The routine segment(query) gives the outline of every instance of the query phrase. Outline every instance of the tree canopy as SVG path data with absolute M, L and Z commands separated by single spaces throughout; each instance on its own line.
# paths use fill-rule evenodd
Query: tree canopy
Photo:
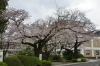
M 8 0 L 0 0 L 0 33 L 2 34 L 4 32 L 6 25 L 7 21 L 2 15 L 3 11 L 7 10 L 6 9 L 7 4 L 8 6 Z
M 85 42 L 90 39 L 91 35 L 88 33 L 92 33 L 95 29 L 95 26 L 89 19 L 85 17 L 84 13 L 83 13 L 78 10 L 72 10 L 70 11 L 62 9 L 63 10 L 58 9 L 58 11 L 56 13 L 56 17 L 50 17 L 46 19 L 40 19 L 31 24 L 24 24 L 24 22 L 28 17 L 29 19 L 29 13 L 24 10 L 18 10 L 10 8 L 9 10 L 8 8 L 4 14 L 4 18 L 5 16 L 9 19 L 9 24 L 7 25 L 8 27 L 7 26 L 8 31 L 6 32 L 10 33 L 7 35 L 12 34 L 9 38 L 11 37 L 12 38 L 17 41 L 17 38 L 19 43 L 20 41 L 23 45 L 27 45 L 31 46 L 34 52 L 35 56 L 39 57 L 39 54 L 45 51 L 46 52 L 48 53 L 46 54 L 51 54 L 47 52 L 49 52 L 53 49 L 55 45 L 55 49 L 59 43 L 62 44 L 67 45 L 69 44 L 73 46 L 71 47 L 75 47 L 72 45 L 78 45 L 80 46 L 79 42 L 81 42 L 81 45 L 84 40 Z M 51 48 L 48 48 L 47 50 L 43 50 L 47 48 L 46 46 L 51 46 Z M 77 43 L 77 36 L 79 40 L 78 41 Z M 52 47 L 51 45 L 52 43 Z M 75 48 L 77 48 L 76 46 Z M 90 37 L 87 37 L 88 36 Z

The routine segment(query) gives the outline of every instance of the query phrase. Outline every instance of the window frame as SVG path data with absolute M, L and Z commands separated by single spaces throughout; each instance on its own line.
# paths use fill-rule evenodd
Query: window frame
M 86 55 L 90 55 L 90 50 L 86 50 L 86 54 L 85 52 Z
M 99 50 L 95 50 L 95 53 L 96 55 L 100 55 L 100 51 Z

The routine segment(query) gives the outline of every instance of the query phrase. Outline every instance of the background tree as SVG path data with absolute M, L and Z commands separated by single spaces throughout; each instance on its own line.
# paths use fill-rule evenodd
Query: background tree
M 60 37 L 65 38 L 61 35 L 65 34 L 66 35 L 65 37 L 70 39 L 68 40 L 66 40 L 72 42 L 72 43 L 75 41 L 70 41 L 73 39 L 68 37 L 72 36 L 70 35 L 74 33 L 79 34 L 86 34 L 86 32 L 90 32 L 94 30 L 94 26 L 90 21 L 89 19 L 85 17 L 85 15 L 81 12 L 77 10 L 73 11 L 75 10 L 71 10 L 71 11 L 61 9 L 61 10 L 59 9 L 57 10 L 56 17 L 48 17 L 50 18 L 43 20 L 44 19 L 40 19 L 36 21 L 33 24 L 27 25 L 22 22 L 29 17 L 28 13 L 27 12 L 22 10 L 18 11 L 14 10 L 16 9 L 12 10 L 11 8 L 10 12 L 8 11 L 7 10 L 9 17 L 7 17 L 11 20 L 9 21 L 12 22 L 14 27 L 15 33 L 16 31 L 16 36 L 14 36 L 20 39 L 22 44 L 24 45 L 28 45 L 32 47 L 34 52 L 35 56 L 39 57 L 39 54 L 43 52 L 43 48 L 45 48 L 46 44 L 47 46 L 49 41 L 50 43 L 51 39 L 53 40 L 57 40 L 53 43 L 58 42 L 60 41 L 63 42 L 67 43 L 63 40 L 60 39 L 62 38 Z M 58 36 L 61 38 L 59 38 L 60 40 L 58 40 L 57 36 Z M 81 31 L 80 27 L 81 28 L 83 29 Z M 77 29 L 78 27 L 79 29 Z
M 73 58 L 78 58 L 78 53 L 79 55 L 78 50 L 78 48 L 83 45 L 87 43 L 94 37 L 93 33 L 95 32 L 93 31 L 86 31 L 82 29 L 84 28 L 80 28 L 78 27 L 73 30 L 77 29 L 76 30 L 75 32 L 70 31 L 70 34 L 68 34 L 69 36 L 67 39 L 67 41 L 68 39 L 67 44 L 65 44 L 66 48 L 65 46 L 65 50 L 70 50 L 68 49 L 72 50 L 72 48 L 74 52 L 73 53 Z M 76 31 L 77 31 L 77 32 L 76 33 Z M 64 44 L 63 43 L 63 45 L 64 45 Z
M 38 54 L 43 52 L 42 51 L 43 48 L 51 39 L 56 40 L 54 37 L 56 37 L 58 35 L 60 36 L 61 34 L 66 33 L 68 36 L 68 32 L 70 35 L 70 32 L 80 33 L 82 33 L 74 29 L 77 27 L 79 28 L 78 25 L 82 28 L 86 30 L 87 31 L 93 31 L 91 30 L 95 28 L 94 27 L 92 23 L 91 24 L 90 20 L 85 17 L 83 13 L 77 10 L 73 11 L 65 11 L 67 10 L 62 11 L 58 10 L 57 15 L 57 17 L 56 18 L 52 17 L 54 18 L 49 18 L 49 20 L 39 20 L 32 24 L 30 28 L 32 32 L 28 32 L 33 34 L 27 35 L 29 34 L 25 35 L 24 34 L 24 39 L 22 40 L 22 44 L 24 44 L 32 46 L 34 49 L 34 51 L 37 57 L 40 55 Z M 31 43 L 24 40 L 25 38 L 29 39 L 33 39 L 33 42 Z M 59 42 L 59 40 L 56 41 Z M 85 24 L 86 23 L 88 24 Z
M 28 32 L 30 33 L 28 34 L 23 33 L 25 34 L 23 40 L 22 39 L 22 44 L 24 44 L 32 46 L 34 50 L 35 56 L 39 57 L 39 54 L 42 53 L 43 47 L 47 44 L 50 39 L 54 37 L 57 33 L 66 28 L 67 29 L 71 28 L 72 27 L 68 27 L 67 28 L 66 23 L 67 22 L 59 21 L 53 18 L 50 18 L 46 20 L 39 20 L 32 24 Z M 31 41 L 32 42 L 28 41 L 30 42 L 24 40 L 26 39 L 30 39 Z M 56 28 L 56 32 L 55 30 Z
M 8 24 L 6 26 L 5 32 L 2 33 L 0 39 L 1 37 L 1 45 L 3 46 L 0 46 L 2 50 L 3 49 L 5 52 L 4 53 L 4 57 L 8 51 L 8 49 L 12 48 L 11 45 L 12 42 L 16 42 L 15 43 L 17 42 L 18 43 L 21 41 L 19 39 L 23 36 L 19 35 L 22 33 L 20 32 L 19 34 L 17 28 L 19 27 L 21 29 L 23 29 L 22 26 L 18 27 L 20 26 L 17 25 L 22 24 L 23 21 L 28 17 L 28 13 L 25 12 L 27 11 L 22 10 L 18 10 L 13 8 L 10 8 L 6 9 L 3 13 L 2 11 L 2 16 L 8 20 Z M 16 46 L 18 46 L 17 44 Z M 25 16 L 25 14 L 26 14 L 26 15 Z
M 58 16 L 57 20 L 61 22 L 65 22 L 66 20 L 67 24 L 66 26 L 70 26 L 73 27 L 66 30 L 64 30 L 64 29 L 59 32 L 54 36 L 58 38 L 53 38 L 52 37 L 54 44 L 55 42 L 55 50 L 58 45 L 58 42 L 56 45 L 55 40 L 60 43 L 61 46 L 62 44 L 61 49 L 63 48 L 68 51 L 72 49 L 73 47 L 74 49 L 73 57 L 76 58 L 78 57 L 78 47 L 82 45 L 83 44 L 84 44 L 90 40 L 93 36 L 93 32 L 95 31 L 95 26 L 89 19 L 85 17 L 84 13 L 79 11 L 80 10 L 68 10 L 70 11 L 62 9 L 60 10 L 59 8 L 57 12 L 57 18 Z M 57 36 L 58 34 L 58 37 Z
M 8 1 L 6 0 L 0 0 L 0 33 L 3 33 L 4 32 L 7 21 L 2 15 L 2 12 L 5 11 L 8 4 Z
M 65 37 L 67 38 L 66 41 L 67 41 L 66 44 L 62 44 L 66 46 L 65 48 L 69 50 L 68 48 L 72 48 L 70 49 L 74 48 L 74 50 L 73 57 L 76 58 L 78 57 L 78 47 L 83 44 L 85 44 L 85 42 L 87 42 L 93 37 L 93 33 L 95 30 L 95 26 L 89 19 L 85 17 L 84 13 L 83 13 L 78 10 L 74 10 L 76 11 L 71 11 L 67 12 L 69 16 L 67 16 L 63 14 L 63 17 L 64 19 L 70 21 L 70 23 L 73 23 L 70 25 L 75 25 L 73 26 L 75 27 L 70 30 L 66 32 L 65 33 Z M 66 14 L 66 11 L 62 12 Z M 67 19 L 65 18 L 64 17 L 69 17 Z
M 4 17 L 2 13 L 5 11 L 8 4 L 8 1 L 6 0 L 0 0 L 0 48 L 2 51 L 2 40 L 1 42 L 2 38 L 2 34 L 5 30 L 7 25 L 8 20 Z

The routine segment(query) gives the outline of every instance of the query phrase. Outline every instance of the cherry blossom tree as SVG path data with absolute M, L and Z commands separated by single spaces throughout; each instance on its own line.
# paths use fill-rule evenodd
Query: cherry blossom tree
M 73 11 L 74 10 L 69 11 L 65 10 L 64 11 L 61 9 L 62 10 L 58 9 L 56 15 L 58 17 L 50 17 L 49 19 L 43 20 L 38 20 L 31 25 L 28 30 L 29 30 L 27 34 L 24 34 L 24 37 L 22 41 L 22 44 L 24 44 L 32 46 L 34 48 L 35 56 L 36 56 L 38 57 L 41 52 L 42 54 L 43 47 L 48 44 L 48 43 L 51 39 L 56 40 L 56 39 L 58 40 L 57 35 L 58 36 L 62 37 L 61 36 L 61 34 L 67 33 L 66 34 L 68 35 L 72 33 L 74 33 L 78 34 L 78 33 L 82 34 L 86 34 L 86 32 L 90 32 L 94 30 L 95 29 L 93 23 L 91 23 L 89 19 L 85 17 L 84 13 L 81 12 L 77 10 Z M 30 39 L 32 42 L 29 41 L 28 43 L 25 39 L 25 38 Z M 80 27 L 81 28 L 83 29 L 81 31 Z M 67 38 L 69 37 L 67 36 L 66 36 Z M 72 42 L 73 42 L 73 41 L 69 41 Z M 79 29 L 77 29 L 78 27 Z M 71 38 L 69 39 L 71 40 Z M 58 41 L 56 41 L 58 42 L 60 41 Z
M 92 40 L 90 39 L 94 37 L 94 36 L 93 34 L 95 30 L 95 26 L 89 19 L 85 17 L 84 13 L 80 12 L 79 10 L 75 10 L 67 11 L 63 9 L 59 10 L 58 9 L 57 15 L 57 19 L 56 17 L 57 21 L 60 21 L 63 25 L 63 27 L 64 29 L 59 31 L 60 32 L 55 33 L 57 34 L 55 35 L 51 38 L 53 40 L 51 44 L 53 44 L 53 47 L 50 49 L 54 48 L 56 54 L 56 51 L 57 47 L 60 43 L 60 47 L 58 48 L 63 49 L 64 49 L 68 51 L 69 50 L 75 49 L 72 51 L 74 51 L 73 56 L 75 58 L 79 57 L 78 56 L 78 46 L 79 48 L 82 44 L 83 45 L 90 40 Z M 68 28 L 70 29 L 66 29 L 64 26 L 70 27 Z M 57 29 L 58 28 L 55 28 L 55 32 Z M 62 23 L 65 22 L 67 23 Z M 62 27 L 60 28 L 62 29 Z
M 85 35 L 86 38 L 86 34 L 88 37 L 88 33 L 90 33 L 95 29 L 93 24 L 89 19 L 85 17 L 84 13 L 81 12 L 77 10 L 70 10 L 70 11 L 62 9 L 58 9 L 55 17 L 50 17 L 46 19 L 40 19 L 34 22 L 33 24 L 27 25 L 23 23 L 25 19 L 27 19 L 29 16 L 27 12 L 23 10 L 9 9 L 10 10 L 6 11 L 5 16 L 8 16 L 5 18 L 9 19 L 9 22 L 14 25 L 10 27 L 13 27 L 14 36 L 16 36 L 13 38 L 19 39 L 19 43 L 20 42 L 20 40 L 23 45 L 28 45 L 32 47 L 35 54 L 35 56 L 39 57 L 39 54 L 43 52 L 43 50 L 47 44 L 51 42 L 51 40 L 55 41 L 51 43 L 54 43 L 53 45 L 53 47 L 55 43 L 55 45 L 55 47 L 58 43 L 59 42 L 68 44 L 68 42 L 72 44 L 72 46 L 74 42 L 74 45 L 76 41 L 75 40 L 76 34 L 78 37 L 82 37 L 80 36 Z M 66 38 L 67 40 L 62 40 L 62 38 Z M 81 40 L 83 40 L 82 38 Z M 66 42 L 64 41 L 68 41 Z M 82 45 L 82 42 L 81 43 Z
M 74 11 L 68 11 L 67 13 L 69 16 L 64 15 L 66 14 L 66 11 L 65 11 L 62 13 L 60 14 L 63 14 L 63 18 L 66 20 L 70 21 L 71 24 L 72 22 L 71 26 L 75 25 L 74 26 L 74 28 L 72 28 L 66 32 L 64 32 L 66 33 L 62 35 L 65 35 L 66 39 L 66 44 L 62 44 L 66 46 L 66 47 L 64 48 L 69 50 L 70 47 L 70 49 L 74 48 L 74 50 L 73 57 L 76 58 L 78 57 L 78 47 L 82 45 L 83 44 L 84 44 L 90 40 L 92 40 L 90 39 L 94 37 L 94 35 L 93 34 L 95 30 L 95 26 L 89 19 L 85 17 L 84 13 L 83 13 L 78 10 Z M 67 20 L 66 18 L 67 16 Z
M 1 49 L 5 50 L 4 51 L 4 56 L 5 56 L 8 50 L 9 49 L 11 49 L 8 47 L 11 47 L 11 42 L 14 42 L 18 44 L 20 42 L 20 38 L 22 38 L 22 33 L 21 35 L 22 32 L 18 31 L 23 29 L 23 24 L 24 20 L 28 18 L 29 17 L 28 13 L 24 10 L 19 10 L 12 8 L 8 8 L 8 9 L 3 12 L 2 11 L 2 15 L 6 20 L 7 18 L 7 26 L 5 32 L 2 33 L 2 35 L 0 35 L 1 37 L 0 36 L 1 42 L 1 47 L 0 45 Z M 20 26 L 19 27 L 19 25 L 20 25 Z

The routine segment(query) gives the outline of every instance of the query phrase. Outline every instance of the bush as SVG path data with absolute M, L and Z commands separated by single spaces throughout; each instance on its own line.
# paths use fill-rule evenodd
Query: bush
M 42 60 L 42 66 L 52 66 L 52 63 L 50 61 Z
M 17 56 L 19 60 L 20 59 L 22 64 L 25 66 L 41 66 L 41 60 L 40 62 L 39 58 L 32 56 L 19 55 Z
M 4 57 L 4 62 L 9 66 L 22 66 L 21 62 L 18 58 L 14 57 L 6 57 L 5 59 Z
M 77 62 L 77 59 L 72 59 L 71 62 Z
M 87 61 L 86 58 L 81 58 L 82 63 L 83 62 L 86 62 Z
M 0 62 L 0 66 L 7 66 L 7 64 L 3 62 Z
M 50 59 L 52 60 L 50 61 L 60 61 L 61 58 L 60 55 L 52 55 Z
M 63 53 L 63 57 L 67 60 L 72 60 L 73 55 L 72 57 L 72 53 L 71 49 L 68 53 L 68 51 L 64 51 Z
M 19 52 L 18 55 L 22 55 L 33 56 L 34 54 L 34 52 L 30 49 L 32 48 L 28 47 L 24 49 Z
M 81 54 L 78 54 L 78 58 L 83 58 L 85 57 Z

